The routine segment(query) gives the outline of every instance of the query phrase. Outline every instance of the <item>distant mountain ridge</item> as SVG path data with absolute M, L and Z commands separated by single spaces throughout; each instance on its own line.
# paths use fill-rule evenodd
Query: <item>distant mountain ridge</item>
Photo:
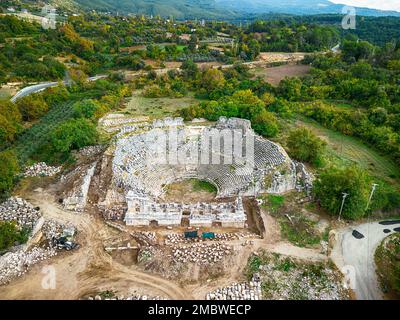
M 233 0 L 216 0 L 217 4 L 231 10 L 236 10 L 241 12 L 256 13 L 265 13 L 269 12 L 274 13 L 279 13 L 303 15 L 315 14 L 338 13 L 342 13 L 342 10 L 345 5 L 341 4 L 335 4 L 327 0 L 245 0 L 241 1 Z M 395 16 L 400 16 L 400 12 L 392 11 L 387 11 L 365 8 L 356 7 L 357 14 L 369 16 L 386 16 L 390 15 Z
M 230 10 L 227 12 L 222 6 L 218 6 L 215 0 L 132 0 L 73 0 L 86 9 L 92 9 L 104 11 L 110 11 L 124 13 L 131 13 L 151 15 L 155 16 L 158 15 L 165 17 L 169 17 L 171 16 L 177 19 L 204 18 L 213 19 L 221 19 L 225 16 L 234 17 L 238 14 Z
M 69 8 L 75 10 L 92 10 L 125 14 L 140 14 L 167 17 L 172 17 L 176 19 L 210 19 L 227 20 L 238 19 L 242 20 L 253 19 L 258 15 L 273 14 L 308 15 L 319 14 L 342 14 L 343 5 L 339 4 L 335 4 L 327 0 L 45 0 L 58 7 Z M 364 8 L 357 8 L 357 15 L 370 16 L 396 16 L 400 17 L 400 12 L 392 11 L 387 11 Z M 44 0 L 37 1 L 29 0 L 7 1 L 8 3 L 24 3 L 28 4 L 37 3 L 45 3 Z

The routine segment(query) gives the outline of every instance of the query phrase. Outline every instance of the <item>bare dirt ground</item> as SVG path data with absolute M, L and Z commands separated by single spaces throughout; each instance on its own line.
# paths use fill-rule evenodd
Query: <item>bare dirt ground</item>
M 303 60 L 307 53 L 297 52 L 293 53 L 283 52 L 261 52 L 258 58 L 259 61 L 263 61 L 268 63 L 281 62 L 294 62 Z
M 40 206 L 44 217 L 61 222 L 68 222 L 73 224 L 78 228 L 79 232 L 77 240 L 82 248 L 70 253 L 62 253 L 54 258 L 37 265 L 24 276 L 3 287 L 0 291 L 0 299 L 76 299 L 93 292 L 99 292 L 103 288 L 110 288 L 121 291 L 134 290 L 148 294 L 164 296 L 173 299 L 190 299 L 192 295 L 174 283 L 157 276 L 145 273 L 134 266 L 126 267 L 114 261 L 104 250 L 103 241 L 109 237 L 112 230 L 108 227 L 98 218 L 85 214 L 77 214 L 64 211 L 54 204 L 55 200 L 50 194 L 42 193 L 32 193 L 26 198 L 36 206 Z M 41 285 L 44 275 L 41 271 L 43 267 L 49 265 L 54 266 L 56 273 L 56 290 L 43 289 Z
M 306 65 L 288 64 L 283 66 L 264 68 L 260 67 L 253 69 L 254 76 L 259 76 L 263 78 L 267 82 L 276 87 L 285 77 L 300 77 L 308 73 L 310 69 L 310 66 Z
M 21 86 L 22 86 L 22 83 L 20 82 L 16 82 L 12 83 L 9 83 L 5 84 L 0 87 L 0 99 L 3 99 L 10 98 L 16 94 Z
M 63 179 L 61 184 L 55 177 L 45 178 L 25 179 L 18 189 L 17 195 L 39 207 L 45 220 L 54 220 L 60 223 L 75 225 L 78 231 L 76 240 L 80 245 L 80 249 L 69 252 L 61 252 L 56 256 L 34 266 L 23 276 L 2 287 L 0 291 L 0 299 L 77 299 L 109 290 L 123 294 L 136 293 L 173 299 L 204 299 L 206 293 L 235 282 L 246 280 L 244 273 L 249 257 L 255 252 L 261 249 L 310 261 L 326 261 L 328 256 L 320 254 L 318 249 L 299 248 L 282 239 L 279 224 L 265 209 L 253 213 L 246 229 L 214 227 L 210 228 L 200 228 L 200 231 L 212 231 L 218 233 L 252 232 L 259 233 L 257 229 L 262 231 L 262 238 L 252 237 L 250 242 L 245 238 L 224 242 L 234 249 L 233 254 L 227 256 L 218 264 L 204 267 L 196 264 L 190 264 L 182 269 L 182 274 L 171 276 L 172 272 L 168 269 L 171 264 L 166 254 L 161 257 L 160 265 L 153 268 L 145 268 L 143 264 L 134 262 L 136 256 L 122 257 L 107 253 L 104 248 L 112 244 L 125 244 L 129 240 L 133 246 L 137 245 L 131 236 L 132 232 L 154 232 L 157 236 L 158 246 L 161 251 L 167 251 L 164 241 L 169 233 L 182 234 L 185 227 L 176 227 L 171 230 L 164 227 L 127 227 L 122 225 L 122 232 L 107 225 L 93 204 L 103 197 L 102 192 L 110 185 L 109 177 L 111 172 L 107 165 L 110 159 L 106 156 L 102 161 L 98 160 L 104 172 L 96 172 L 89 190 L 87 211 L 83 213 L 76 213 L 64 210 L 59 204 L 60 190 L 70 188 L 68 179 Z M 56 290 L 42 289 L 42 281 L 45 275 L 41 269 L 46 266 L 53 266 L 56 272 Z M 78 161 L 82 170 L 94 160 L 84 158 Z M 265 228 L 260 229 L 260 219 Z M 187 193 L 181 193 L 187 197 Z M 210 193 L 206 192 L 209 198 Z
M 2 287 L 0 291 L 0 299 L 78 299 L 84 296 L 105 290 L 114 290 L 120 292 L 136 292 L 149 295 L 157 295 L 172 299 L 204 299 L 206 293 L 218 287 L 224 286 L 236 281 L 245 280 L 243 273 L 250 255 L 261 248 L 282 254 L 313 260 L 324 260 L 326 259 L 315 250 L 298 248 L 286 242 L 281 241 L 278 226 L 272 217 L 263 213 L 262 216 L 267 228 L 263 239 L 255 239 L 251 245 L 242 246 L 243 240 L 235 240 L 228 243 L 235 247 L 235 254 L 229 259 L 224 262 L 224 271 L 219 276 L 206 278 L 196 275 L 196 270 L 191 269 L 194 281 L 188 282 L 183 286 L 177 281 L 171 281 L 162 276 L 143 271 L 140 267 L 133 265 L 127 266 L 120 263 L 104 251 L 104 243 L 111 238 L 117 237 L 115 230 L 107 226 L 101 218 L 85 213 L 79 214 L 65 211 L 59 207 L 54 196 L 41 190 L 38 192 L 31 192 L 24 195 L 26 199 L 36 206 L 40 207 L 44 217 L 64 223 L 72 223 L 78 228 L 77 242 L 82 246 L 77 250 L 72 252 L 62 252 L 57 256 L 34 266 L 26 275 Z M 49 265 L 54 267 L 56 272 L 56 290 L 43 289 L 41 285 L 44 275 L 41 268 Z

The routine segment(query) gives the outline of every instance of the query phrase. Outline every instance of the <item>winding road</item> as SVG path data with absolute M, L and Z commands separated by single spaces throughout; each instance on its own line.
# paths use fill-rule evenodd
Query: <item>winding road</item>
M 11 98 L 11 102 L 15 103 L 17 99 L 27 96 L 31 94 L 39 92 L 51 87 L 57 86 L 60 82 L 45 82 L 33 85 L 24 88 L 19 91 Z M 108 76 L 106 75 L 96 75 L 96 76 L 88 78 L 88 81 L 96 81 L 100 79 L 105 78 Z M 71 82 L 68 80 L 61 82 L 65 85 L 69 85 Z
M 353 285 L 353 289 L 358 300 L 382 300 L 384 297 L 379 285 L 374 258 L 375 252 L 380 243 L 388 236 L 394 233 L 394 228 L 400 227 L 400 220 L 391 221 L 386 221 L 385 223 L 376 221 L 353 226 L 339 231 L 336 244 L 333 250 L 332 258 L 338 266 L 343 272 L 343 268 L 354 272 Z

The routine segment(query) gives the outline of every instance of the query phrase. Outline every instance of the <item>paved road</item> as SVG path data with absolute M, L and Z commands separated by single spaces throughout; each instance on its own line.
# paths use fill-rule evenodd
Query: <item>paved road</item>
M 18 99 L 29 95 L 35 93 L 42 91 L 50 87 L 58 86 L 59 82 L 45 82 L 43 83 L 42 83 L 26 87 L 17 92 L 15 96 L 11 98 L 11 102 L 15 102 Z M 99 75 L 92 77 L 88 78 L 88 81 L 95 81 L 108 76 L 106 75 Z M 67 85 L 71 82 L 67 81 L 63 81 L 63 85 Z
M 341 266 L 350 266 L 354 267 L 355 277 L 354 289 L 357 299 L 362 300 L 379 300 L 384 298 L 378 282 L 376 271 L 376 266 L 374 260 L 375 251 L 384 238 L 394 233 L 393 229 L 400 226 L 400 220 L 395 224 L 387 225 L 383 225 L 378 222 L 371 222 L 347 228 L 339 232 L 338 243 L 338 248 L 341 253 L 343 259 Z M 365 237 L 358 239 L 352 234 L 354 229 Z M 385 229 L 390 230 L 389 234 L 384 232 Z

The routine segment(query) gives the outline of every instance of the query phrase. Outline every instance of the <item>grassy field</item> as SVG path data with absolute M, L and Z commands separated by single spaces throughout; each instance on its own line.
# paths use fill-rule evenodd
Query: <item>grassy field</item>
M 292 195 L 270 195 L 272 194 L 263 196 L 264 203 L 262 206 L 269 211 L 270 214 L 276 219 L 280 226 L 282 237 L 286 239 L 293 244 L 300 247 L 308 247 L 312 248 L 318 246 L 322 238 L 322 234 L 318 231 L 318 221 L 314 220 L 302 213 L 302 206 L 297 204 Z M 309 215 L 311 211 L 306 210 Z
M 327 142 L 327 157 L 329 161 L 341 165 L 348 165 L 353 163 L 357 163 L 363 168 L 368 170 L 372 175 L 385 180 L 393 184 L 399 184 L 400 172 L 400 168 L 388 157 L 380 154 L 357 138 L 344 135 L 338 132 L 325 128 L 314 121 L 303 117 L 299 117 L 294 123 L 286 123 L 285 128 L 305 126 L 310 129 L 319 137 Z M 283 136 L 279 137 L 279 142 L 284 142 L 288 131 L 284 129 Z
M 209 202 L 213 201 L 216 195 L 217 191 L 216 187 L 212 184 L 206 181 L 194 179 L 187 179 L 189 180 L 180 181 L 169 184 L 166 188 L 166 193 L 164 196 L 164 200 L 168 202 L 198 203 L 199 202 Z
M 120 111 L 133 116 L 148 116 L 152 118 L 159 118 L 169 116 L 173 116 L 178 110 L 187 107 L 200 101 L 194 98 L 193 94 L 189 94 L 188 96 L 180 98 L 146 98 L 142 96 L 140 92 L 136 92 L 131 98 L 124 109 Z
M 192 181 L 193 190 L 196 191 L 204 191 L 215 194 L 217 193 L 217 189 L 214 185 L 207 181 L 206 181 L 194 179 L 190 180 Z

